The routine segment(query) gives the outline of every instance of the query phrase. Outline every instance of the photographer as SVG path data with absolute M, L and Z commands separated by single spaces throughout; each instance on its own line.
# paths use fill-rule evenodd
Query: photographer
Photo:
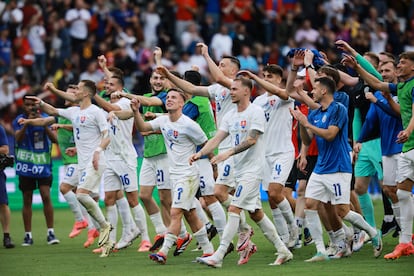
M 0 175 L 0 220 L 2 227 L 4 235 L 3 240 L 3 246 L 6 248 L 14 248 L 15 246 L 12 241 L 9 232 L 10 232 L 9 228 L 10 224 L 10 210 L 8 204 L 8 199 L 6 187 L 6 176 L 3 168 L 3 164 L 1 164 Z M 5 154 L 6 156 L 9 152 L 9 148 L 6 133 L 3 127 L 0 124 L 0 154 Z
M 26 94 L 23 98 L 23 114 L 18 115 L 13 122 L 13 127 L 15 134 L 16 173 L 19 178 L 19 188 L 23 194 L 23 219 L 25 231 L 25 236 L 22 246 L 29 246 L 33 245 L 33 241 L 31 229 L 32 215 L 32 203 L 34 190 L 39 189 L 43 204 L 43 209 L 47 226 L 47 242 L 49 245 L 54 244 L 58 244 L 59 242 L 55 235 L 53 227 L 53 208 L 50 193 L 52 182 L 52 173 L 51 150 L 52 142 L 57 142 L 56 134 L 48 127 L 38 126 L 32 126 L 25 123 L 25 119 L 30 119 L 39 118 L 46 115 L 40 114 L 39 105 Z

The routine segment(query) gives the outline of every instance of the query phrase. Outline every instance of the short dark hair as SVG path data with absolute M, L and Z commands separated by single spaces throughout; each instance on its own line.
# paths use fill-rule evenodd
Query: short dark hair
M 263 72 L 268 72 L 272 74 L 279 75 L 277 76 L 283 77 L 283 70 L 279 65 L 273 64 L 268 64 L 263 67 Z
M 68 87 L 68 89 L 77 89 L 77 85 L 75 84 L 69 84 Z
M 192 70 L 187 70 L 189 71 L 185 71 L 184 76 L 184 80 L 185 80 L 197 86 L 201 84 L 201 79 L 202 79 L 201 75 L 198 71 Z
M 241 67 L 239 59 L 237 57 L 229 55 L 224 55 L 223 54 L 222 59 L 228 59 L 239 68 L 237 69 L 240 70 L 240 66 Z
M 339 70 L 329 65 L 324 65 L 318 69 L 318 73 L 323 73 L 330 77 L 335 83 L 335 85 L 339 85 L 338 84 L 340 80 L 340 76 L 338 71 Z
M 400 60 L 401 58 L 408 59 L 414 62 L 414 51 L 408 51 L 401 53 L 399 56 Z
M 175 76 L 181 79 L 183 79 L 183 77 L 178 71 L 172 70 L 171 69 L 170 73 Z
M 248 78 L 242 76 L 238 76 L 232 81 L 240 81 L 242 85 L 243 86 L 247 87 L 250 91 L 253 89 L 253 84 L 252 80 L 251 80 Z
M 384 52 L 380 52 L 379 55 L 383 55 L 389 58 L 395 63 L 396 58 L 392 53 L 383 51 Z M 380 60 L 380 62 L 384 62 L 382 61 Z
M 115 74 L 110 77 L 111 78 L 115 79 L 119 82 L 118 83 L 122 85 L 123 88 L 124 86 L 124 80 L 122 76 L 116 75 Z
M 117 67 L 108 67 L 108 69 L 112 74 L 114 77 L 115 75 L 120 77 L 121 78 L 125 77 L 124 76 L 124 74 L 123 70 Z
M 375 64 L 374 63 L 374 67 L 376 67 L 377 68 L 379 64 L 380 61 L 378 55 L 376 53 L 372 52 L 366 52 L 365 51 L 364 56 L 367 56 L 371 58 Z
M 380 66 L 381 67 L 385 65 L 390 63 L 391 64 L 392 64 L 395 69 L 396 67 L 396 63 L 393 61 L 387 60 L 389 61 L 382 62 Z
M 80 83 L 81 81 L 84 85 L 84 86 L 87 90 L 91 98 L 95 95 L 97 90 L 95 82 L 90 80 L 81 80 Z
M 171 88 L 167 90 L 167 95 L 170 92 L 176 92 L 180 94 L 183 99 L 184 102 L 188 101 L 187 100 L 185 93 L 180 89 L 176 88 Z
M 318 82 L 328 90 L 328 93 L 333 94 L 335 92 L 336 88 L 335 81 L 328 77 L 320 77 L 315 79 L 315 83 Z

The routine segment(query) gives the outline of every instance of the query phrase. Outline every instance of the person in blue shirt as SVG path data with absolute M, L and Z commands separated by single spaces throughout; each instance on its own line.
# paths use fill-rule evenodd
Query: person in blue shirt
M 381 142 L 382 160 L 384 173 L 383 184 L 383 190 L 387 196 L 391 201 L 392 210 L 394 215 L 384 215 L 384 220 L 382 229 L 387 229 L 387 232 L 382 231 L 383 236 L 389 233 L 400 224 L 400 208 L 398 204 L 397 189 L 397 162 L 402 149 L 402 143 L 396 143 L 399 132 L 403 129 L 401 117 L 392 109 L 392 105 L 398 105 L 390 94 L 383 94 L 380 90 L 373 93 L 365 93 L 365 97 L 372 102 L 366 116 L 365 121 L 362 127 L 355 149 L 360 149 L 363 142 L 376 138 L 381 137 Z M 389 61 L 381 64 L 379 70 L 384 80 L 391 83 L 397 83 L 396 70 L 395 62 Z M 392 225 L 393 227 L 384 228 L 384 224 Z
M 23 194 L 23 209 L 22 209 L 25 232 L 24 242 L 21 246 L 29 246 L 33 245 L 33 241 L 31 229 L 32 213 L 32 203 L 34 190 L 39 189 L 43 204 L 43 209 L 48 230 L 47 233 L 47 240 L 48 244 L 58 244 L 59 240 L 55 236 L 53 226 L 54 222 L 53 217 L 53 208 L 50 193 L 53 178 L 52 177 L 51 147 L 52 142 L 57 143 L 57 136 L 49 127 L 33 126 L 24 123 L 24 119 L 38 118 L 46 115 L 41 114 L 39 110 L 39 105 L 27 95 L 23 99 L 23 107 L 24 113 L 17 116 L 13 122 L 13 128 L 15 132 L 16 147 L 15 151 L 16 157 L 16 173 L 19 177 L 19 188 Z
M 310 262 L 324 261 L 328 259 L 323 239 L 321 222 L 318 213 L 318 206 L 321 202 L 325 203 L 329 202 L 333 205 L 339 205 L 335 208 L 325 208 L 331 219 L 331 225 L 334 232 L 336 246 L 338 250 L 332 258 L 338 258 L 351 254 L 346 242 L 345 234 L 340 217 L 365 230 L 372 239 L 376 258 L 382 251 L 382 244 L 380 233 L 366 222 L 360 214 L 350 210 L 350 185 L 352 174 L 352 168 L 348 142 L 347 111 L 343 105 L 334 100 L 335 83 L 332 79 L 325 77 L 315 79 L 312 94 L 314 101 L 320 104 L 320 107 L 309 114 L 308 118 L 298 110 L 291 110 L 292 115 L 299 121 L 301 137 L 304 143 L 309 145 L 315 135 L 319 153 L 316 165 L 309 180 L 305 194 L 306 204 L 305 213 L 309 229 L 316 245 L 317 253 L 311 258 L 305 261 Z
M 3 246 L 8 249 L 10 248 L 14 248 L 15 246 L 11 239 L 10 234 L 10 209 L 8 205 L 8 199 L 6 187 L 6 177 L 4 169 L 0 169 L 0 211 L 1 223 L 3 231 Z M 0 154 L 5 154 L 5 155 L 9 154 L 9 149 L 7 137 L 4 127 L 0 125 Z

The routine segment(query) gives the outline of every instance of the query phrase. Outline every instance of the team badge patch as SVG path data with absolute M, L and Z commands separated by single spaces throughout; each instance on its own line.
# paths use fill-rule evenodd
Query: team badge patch
M 83 123 L 86 121 L 86 116 L 81 116 L 80 118 L 80 122 Z
M 241 128 L 244 129 L 245 128 L 247 123 L 246 120 L 242 120 L 240 123 Z

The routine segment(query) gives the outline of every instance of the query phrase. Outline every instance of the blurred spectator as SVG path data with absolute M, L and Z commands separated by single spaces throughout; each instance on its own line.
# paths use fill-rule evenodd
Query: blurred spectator
M 1 14 L 1 19 L 2 23 L 7 25 L 9 30 L 9 37 L 12 42 L 16 37 L 16 36 L 20 35 L 20 30 L 23 20 L 23 13 L 21 9 L 17 7 L 17 1 L 15 0 L 10 0 L 7 5 Z
M 138 14 L 134 14 L 133 10 L 129 5 L 127 0 L 117 0 L 116 2 L 118 6 L 118 8 L 114 10 L 110 13 L 111 17 L 113 18 L 114 24 L 123 29 L 125 29 L 127 26 L 132 27 L 137 20 L 138 22 L 138 17 L 137 19 Z
M 257 64 L 257 59 L 251 55 L 251 48 L 247 45 L 242 45 L 241 52 L 241 54 L 237 56 L 240 62 L 240 69 L 243 70 L 248 70 L 254 73 L 258 73 L 259 69 L 258 62 Z
M 14 43 L 13 41 L 14 47 L 14 54 L 16 63 L 23 68 L 23 72 L 32 76 L 32 66 L 34 62 L 35 58 L 35 57 L 28 38 L 28 29 L 24 27 L 21 31 L 21 35 L 15 38 Z
M 221 24 L 227 25 L 226 26 L 229 32 L 232 32 L 237 21 L 236 16 L 233 11 L 234 11 L 235 5 L 235 0 L 222 0 L 221 3 L 221 9 L 222 15 L 221 20 Z
M 21 9 L 23 13 L 23 15 L 22 28 L 29 27 L 29 25 L 33 17 L 41 13 L 41 10 L 39 6 L 37 5 L 35 0 L 26 0 L 24 3 L 23 7 Z
M 255 32 L 254 27 L 252 14 L 253 10 L 253 1 L 251 0 L 234 0 L 235 2 L 233 11 L 237 20 L 246 26 L 246 29 L 248 33 L 253 33 Z
M 208 25 L 212 27 L 211 28 L 210 30 L 214 33 L 218 32 L 220 24 L 221 19 L 220 18 L 221 9 L 220 6 L 220 0 L 209 0 L 206 5 L 205 12 L 205 22 L 207 23 L 208 20 Z M 206 44 L 207 42 L 207 44 L 211 41 L 203 37 Z
M 72 50 L 77 53 L 81 50 L 88 36 L 88 25 L 91 19 L 91 14 L 86 8 L 86 6 L 83 0 L 75 0 L 75 4 L 74 8 L 70 9 L 66 12 L 65 19 L 67 22 L 69 27 L 69 31 L 72 41 Z
M 120 29 L 122 28 L 117 27 L 118 31 L 118 34 L 115 39 L 116 41 L 117 46 L 126 49 L 128 55 L 132 58 L 134 57 L 133 50 L 133 46 L 136 42 L 137 40 L 132 27 L 126 27 L 125 30 Z
M 12 74 L 4 74 L 4 75 L 0 77 L 0 115 L 3 115 L 2 116 L 7 113 L 10 107 L 14 102 L 14 90 L 17 89 L 18 85 L 17 81 L 14 78 Z
M 134 61 L 138 68 L 136 75 L 137 80 L 135 86 L 133 90 L 134 91 L 140 94 L 144 93 L 144 91 L 150 91 L 149 81 L 152 70 L 153 64 L 153 56 L 151 50 L 144 47 L 142 43 L 136 43 L 134 46 L 135 57 Z
M 198 69 L 197 71 L 201 74 L 203 82 L 207 79 L 209 79 L 209 74 L 208 65 L 206 60 L 201 54 L 201 48 L 196 46 L 194 54 L 191 55 L 189 61 L 191 65 L 192 66 L 196 66 Z M 190 68 L 185 71 L 190 70 L 191 70 L 191 66 Z M 184 73 L 181 74 L 184 75 Z
M 318 31 L 312 28 L 310 20 L 306 19 L 305 19 L 302 24 L 302 25 L 296 32 L 294 36 L 295 40 L 299 47 L 309 49 L 316 49 L 316 43 L 319 36 L 320 35 Z
M 175 0 L 176 9 L 175 16 L 176 21 L 175 22 L 175 38 L 177 42 L 181 41 L 181 34 L 186 30 L 187 30 L 188 25 L 195 22 L 196 17 L 198 10 L 197 0 Z
M 190 23 L 189 25 L 188 23 L 186 30 L 181 34 L 180 38 L 181 46 L 184 51 L 188 51 L 192 55 L 195 51 L 196 44 L 203 41 L 199 33 L 198 26 L 196 23 Z
M 376 23 L 374 26 L 374 30 L 371 31 L 370 36 L 370 42 L 371 46 L 370 51 L 375 53 L 377 54 L 386 50 L 386 46 L 388 37 L 388 35 L 385 30 L 384 23 Z
M 0 27 L 0 77 L 2 76 L 10 70 L 10 67 L 12 63 L 12 44 L 10 39 L 9 38 L 9 32 L 8 28 L 4 25 L 3 25 L 1 26 Z
M 148 2 L 146 8 L 146 9 L 143 13 L 141 19 L 143 22 L 143 30 L 145 42 L 145 46 L 152 49 L 154 47 L 158 45 L 158 39 L 156 30 L 161 21 L 161 19 L 156 9 L 156 3 L 154 2 Z
M 206 45 L 209 45 L 213 36 L 217 31 L 215 29 L 215 24 L 214 20 L 212 16 L 207 14 L 204 18 L 204 19 L 201 23 L 201 35 L 203 39 L 204 43 L 206 43 Z
M 63 90 L 64 91 L 69 85 L 70 84 L 74 84 L 78 82 L 78 78 L 77 77 L 72 69 L 73 69 L 72 65 L 70 61 L 65 61 L 63 67 L 55 73 L 54 78 L 54 83 L 59 90 Z
M 112 20 L 110 16 L 110 10 L 107 4 L 107 1 L 103 0 L 97 0 L 92 7 L 92 12 L 91 21 L 89 27 L 89 31 L 95 33 L 97 41 L 100 42 L 107 36 L 111 35 L 112 28 L 113 24 Z
M 370 50 L 370 35 L 368 29 L 365 27 L 361 27 L 358 32 L 358 33 L 354 40 L 353 38 L 353 42 L 352 44 L 354 49 L 359 53 L 364 53 Z
M 388 40 L 387 51 L 391 52 L 394 55 L 398 55 L 404 51 L 403 47 L 404 43 L 404 34 L 401 30 L 399 21 L 397 20 L 392 22 L 390 28 L 388 32 Z
M 23 97 L 27 94 L 32 94 L 31 91 L 30 81 L 28 77 L 25 75 L 19 75 L 17 78 L 17 83 L 18 81 L 19 85 L 13 92 L 14 96 L 14 103 L 16 104 L 17 112 L 20 113 L 22 112 L 23 104 Z
M 36 84 L 40 84 L 42 80 L 46 77 L 46 47 L 45 43 L 46 37 L 46 30 L 44 26 L 43 18 L 42 18 L 41 14 L 37 14 L 37 15 L 33 17 L 29 29 L 28 38 L 33 52 L 35 57 L 33 69 L 33 73 Z
M 63 66 L 65 60 L 70 60 L 72 52 L 71 47 L 71 39 L 67 25 L 65 19 L 61 18 L 58 19 L 56 24 L 53 25 L 53 31 L 51 35 L 51 45 L 50 43 L 51 49 L 50 54 L 54 53 L 51 57 L 51 68 L 50 72 L 53 74 L 60 68 Z
M 228 33 L 228 29 L 227 25 L 223 24 L 222 24 L 220 28 L 220 32 L 215 34 L 212 39 L 210 46 L 210 47 L 213 52 L 213 56 L 212 54 L 213 59 L 217 62 L 221 59 L 223 55 L 232 55 L 232 46 L 233 42 L 232 39 Z
M 134 86 L 135 80 L 131 80 L 132 74 L 135 70 L 136 72 L 137 66 L 133 59 L 128 55 L 128 50 L 124 47 L 120 47 L 114 52 L 115 56 L 115 61 L 114 66 L 121 69 L 124 73 L 124 85 L 128 90 L 132 90 L 133 86 Z
M 241 51 L 242 45 L 247 45 L 250 47 L 254 46 L 253 45 L 253 40 L 250 34 L 246 31 L 246 27 L 244 24 L 238 23 L 237 25 L 236 23 L 235 31 L 233 39 L 232 53 L 236 56 L 241 54 Z
M 278 44 L 282 46 L 287 45 L 288 39 L 293 36 L 291 35 L 295 33 L 296 33 L 298 26 L 296 22 L 295 23 L 294 13 L 290 11 L 285 14 L 286 15 L 282 17 L 282 20 L 278 25 L 276 29 L 275 37 Z
M 103 80 L 104 74 L 99 68 L 96 60 L 92 60 L 88 65 L 86 71 L 82 72 L 79 77 L 80 80 L 90 80 L 95 82 L 95 84 L 97 84 Z
M 187 51 L 183 51 L 180 56 L 180 58 L 175 67 L 175 70 L 181 74 L 182 76 L 185 72 L 186 71 L 191 70 L 192 62 L 191 64 L 190 58 L 191 54 Z
M 96 58 L 100 52 L 96 43 L 96 39 L 95 34 L 92 34 L 88 36 L 79 53 L 80 53 L 79 58 L 79 70 L 82 71 L 86 70 L 87 67 L 89 63 L 96 59 Z
M 343 18 L 343 15 L 345 7 L 345 0 L 327 0 L 329 1 L 324 1 L 324 2 L 323 6 L 326 13 L 326 22 L 325 22 L 329 27 L 334 17 L 336 22 L 342 22 Z

